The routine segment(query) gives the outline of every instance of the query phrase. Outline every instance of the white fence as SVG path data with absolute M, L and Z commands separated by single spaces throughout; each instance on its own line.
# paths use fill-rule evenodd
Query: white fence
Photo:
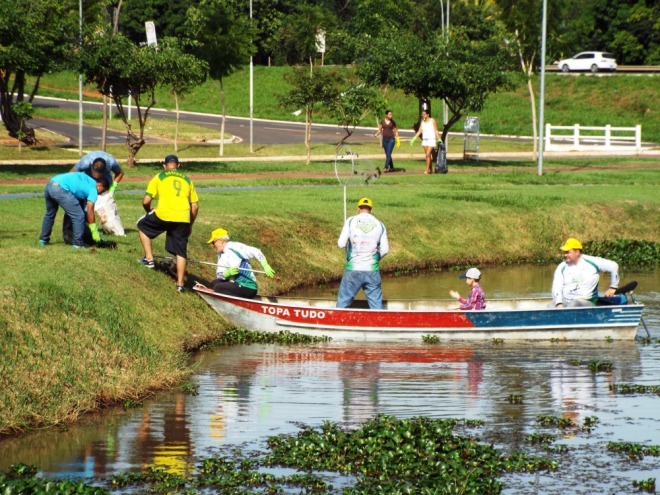
M 634 127 L 613 127 L 609 125 L 602 127 L 590 127 L 577 124 L 570 126 L 554 126 L 546 123 L 546 128 L 544 144 L 547 151 L 584 150 L 600 151 L 623 150 L 641 150 L 641 124 Z

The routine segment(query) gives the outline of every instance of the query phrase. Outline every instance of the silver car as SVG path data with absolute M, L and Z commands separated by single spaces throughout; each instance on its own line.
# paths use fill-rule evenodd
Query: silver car
M 569 59 L 560 60 L 557 65 L 562 72 L 577 71 L 590 71 L 594 73 L 602 70 L 615 71 L 617 67 L 617 63 L 613 54 L 604 52 L 582 52 Z

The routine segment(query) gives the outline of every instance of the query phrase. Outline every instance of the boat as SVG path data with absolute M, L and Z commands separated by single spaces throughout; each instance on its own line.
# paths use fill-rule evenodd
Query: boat
M 644 307 L 640 304 L 615 305 L 574 308 L 549 308 L 550 298 L 489 299 L 486 311 L 461 311 L 449 309 L 457 303 L 453 300 L 419 300 L 395 299 L 383 300 L 383 310 L 370 310 L 364 300 L 355 300 L 350 308 L 335 308 L 336 300 L 325 298 L 306 298 L 258 295 L 251 300 L 214 292 L 200 283 L 192 289 L 231 324 L 254 331 L 267 332 L 287 331 L 314 336 L 328 336 L 336 340 L 375 341 L 420 339 L 424 336 L 436 336 L 442 339 L 462 340 L 493 339 L 540 340 L 560 339 L 575 340 L 634 340 Z

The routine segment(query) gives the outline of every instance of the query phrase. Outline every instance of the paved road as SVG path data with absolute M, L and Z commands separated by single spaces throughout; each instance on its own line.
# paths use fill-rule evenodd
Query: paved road
M 304 124 L 253 119 L 253 144 L 298 144 L 304 142 Z M 35 126 L 45 128 L 69 138 L 72 144 L 78 145 L 78 124 L 35 118 L 30 123 Z M 313 137 L 312 141 L 318 143 L 337 143 L 344 134 L 344 130 L 333 125 L 319 124 L 314 124 L 312 130 Z M 250 135 L 249 118 L 227 116 L 225 125 L 226 133 L 233 135 L 244 142 L 249 143 Z M 187 122 L 193 123 L 219 131 L 220 125 L 220 116 L 193 112 L 181 112 L 180 119 Z M 78 111 L 78 101 L 58 99 L 36 96 L 34 102 L 34 106 L 44 108 L 48 107 L 72 110 Z M 101 142 L 101 129 L 84 125 L 83 132 L 83 145 L 93 145 Z M 354 135 L 361 141 L 368 138 L 376 140 L 373 136 L 374 128 L 357 128 Z M 149 117 L 175 119 L 175 112 L 167 110 L 152 109 Z M 108 141 L 124 142 L 126 133 L 116 131 L 108 131 Z M 84 110 L 99 110 L 102 104 L 94 102 L 84 102 L 83 106 Z M 156 142 L 160 140 L 146 136 L 147 142 Z M 411 131 L 402 133 L 402 135 L 413 135 Z

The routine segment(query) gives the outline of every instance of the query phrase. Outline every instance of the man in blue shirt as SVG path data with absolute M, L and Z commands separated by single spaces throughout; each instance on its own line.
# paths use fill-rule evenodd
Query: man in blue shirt
M 124 174 L 117 160 L 111 155 L 103 151 L 92 151 L 83 156 L 74 166 L 70 172 L 83 172 L 92 177 L 92 171 L 97 170 L 104 169 L 104 174 L 110 185 L 108 191 L 113 196 L 118 184 L 122 179 Z M 103 163 L 104 167 L 99 166 Z
M 80 172 L 69 172 L 53 177 L 47 184 L 44 191 L 46 207 L 46 212 L 43 219 L 41 232 L 38 243 L 43 246 L 49 244 L 55 218 L 60 205 L 71 220 L 73 229 L 73 248 L 84 248 L 85 221 L 87 223 L 94 242 L 100 242 L 100 234 L 95 220 L 94 205 L 99 195 L 110 187 L 106 178 L 102 176 L 94 178 Z

